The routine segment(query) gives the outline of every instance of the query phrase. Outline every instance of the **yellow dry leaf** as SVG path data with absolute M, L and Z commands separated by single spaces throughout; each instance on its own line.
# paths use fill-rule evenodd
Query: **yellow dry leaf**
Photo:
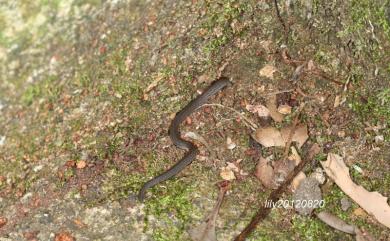
M 269 97 L 267 101 L 267 107 L 269 111 L 269 113 L 272 119 L 277 122 L 282 122 L 284 118 L 284 116 L 280 113 L 278 112 L 277 107 L 277 99 L 276 95 L 273 95 Z
M 282 137 L 280 131 L 273 127 L 264 127 L 266 128 L 261 128 L 257 129 L 254 136 L 253 137 L 256 141 L 265 147 L 269 147 L 276 146 L 284 147 L 285 146 L 285 142 Z
M 272 79 L 273 79 L 273 74 L 278 70 L 272 65 L 268 65 L 270 64 L 266 65 L 259 71 L 259 75 L 262 76 Z

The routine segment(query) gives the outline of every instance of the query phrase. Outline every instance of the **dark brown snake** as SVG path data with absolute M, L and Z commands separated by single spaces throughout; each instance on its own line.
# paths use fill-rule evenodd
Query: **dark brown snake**
M 180 124 L 190 115 L 201 106 L 207 102 L 210 97 L 214 95 L 225 87 L 231 84 L 228 78 L 222 77 L 213 82 L 210 86 L 205 89 L 205 91 L 190 102 L 180 111 L 176 115 L 171 124 L 168 131 L 171 139 L 175 146 L 188 151 L 183 158 L 170 168 L 166 171 L 159 175 L 146 182 L 140 190 L 138 196 L 138 200 L 144 201 L 146 190 L 174 176 L 180 172 L 194 160 L 196 156 L 199 152 L 197 147 L 192 143 L 181 138 L 181 134 L 179 128 Z

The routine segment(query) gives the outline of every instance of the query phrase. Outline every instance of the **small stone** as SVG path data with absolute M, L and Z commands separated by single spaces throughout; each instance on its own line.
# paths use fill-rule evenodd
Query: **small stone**
M 319 184 L 324 184 L 326 179 L 324 172 L 324 170 L 323 169 L 318 167 L 317 169 L 309 176 L 317 180 Z
M 226 142 L 227 146 L 227 149 L 231 150 L 235 148 L 236 146 L 235 142 L 234 144 L 231 138 L 229 136 L 227 139 L 227 144 Z
M 297 189 L 293 195 L 294 205 L 295 210 L 302 215 L 310 215 L 315 208 L 318 208 L 320 203 L 321 203 L 322 197 L 321 190 L 319 186 L 319 184 L 316 179 L 310 177 L 305 179 L 299 184 L 299 185 Z
M 377 137 L 376 135 L 374 139 L 376 143 L 380 143 L 384 141 L 384 136 L 382 135 L 377 135 Z
M 287 105 L 280 105 L 278 108 L 278 112 L 285 115 L 290 114 L 292 109 L 291 106 Z
M 35 172 L 37 172 L 43 169 L 43 165 L 38 165 L 34 167 L 33 170 Z
M 340 200 L 341 205 L 341 209 L 344 211 L 346 211 L 351 207 L 351 203 L 348 198 L 344 197 Z
M 345 137 L 345 131 L 340 131 L 337 133 L 338 137 L 343 138 Z

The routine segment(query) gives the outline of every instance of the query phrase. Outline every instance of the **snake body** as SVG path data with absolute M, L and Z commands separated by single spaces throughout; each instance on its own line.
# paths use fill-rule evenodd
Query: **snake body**
M 199 152 L 197 147 L 192 143 L 181 138 L 181 134 L 179 128 L 181 123 L 198 108 L 207 102 L 210 97 L 214 95 L 227 86 L 231 83 L 227 77 L 221 77 L 213 82 L 210 86 L 206 88 L 204 92 L 191 101 L 180 111 L 176 115 L 171 124 L 169 128 L 169 135 L 174 145 L 179 148 L 187 151 L 183 158 L 170 168 L 161 174 L 157 176 L 146 182 L 140 190 L 138 195 L 138 199 L 143 202 L 147 190 L 148 189 L 174 176 L 184 169 L 188 165 L 194 160 Z

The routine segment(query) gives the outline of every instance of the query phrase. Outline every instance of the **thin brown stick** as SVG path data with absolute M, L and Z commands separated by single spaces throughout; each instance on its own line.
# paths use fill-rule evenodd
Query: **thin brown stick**
M 287 44 L 288 41 L 288 31 L 287 26 L 284 21 L 280 14 L 279 7 L 277 1 L 278 0 L 274 0 L 274 3 L 276 11 L 277 16 L 280 22 L 283 27 L 285 35 L 285 40 Z
M 313 150 L 314 144 L 310 149 L 308 157 L 301 161 L 287 177 L 283 183 L 275 190 L 271 192 L 266 202 L 276 203 L 295 177 L 304 167 L 308 161 L 312 159 L 317 152 Z M 249 224 L 246 227 L 235 239 L 235 241 L 242 241 L 246 239 L 248 235 L 254 231 L 259 222 L 266 218 L 272 209 L 271 206 L 265 205 L 261 205 L 260 208 Z M 301 105 L 298 113 L 294 120 L 292 129 L 290 131 L 284 152 L 282 158 L 283 159 L 287 158 L 291 144 L 293 136 L 297 126 L 299 119 L 300 114 L 303 109 L 304 105 Z M 315 149 L 318 150 L 318 147 Z
M 243 113 L 241 113 L 238 111 L 230 107 L 219 104 L 215 104 L 211 103 L 212 104 L 205 104 L 202 106 L 216 106 L 221 108 L 225 108 L 235 113 L 246 122 L 247 126 L 253 130 L 259 129 L 258 128 L 258 126 L 249 119 L 245 117 Z
M 276 190 L 272 191 L 268 198 L 265 202 L 270 202 L 275 203 L 279 200 L 280 196 L 284 193 L 286 189 L 295 177 L 315 155 L 319 153 L 319 147 L 317 144 L 313 144 L 309 150 L 307 158 L 304 158 L 294 169 L 287 177 L 285 181 Z M 261 205 L 260 208 L 249 224 L 246 227 L 233 241 L 241 241 L 245 240 L 248 236 L 250 234 L 254 231 L 259 222 L 265 219 L 268 215 L 272 209 L 271 206 L 265 205 Z
M 307 71 L 313 74 L 323 78 L 336 84 L 343 86 L 346 84 L 330 77 L 321 71 L 315 70 L 310 70 L 312 71 Z

